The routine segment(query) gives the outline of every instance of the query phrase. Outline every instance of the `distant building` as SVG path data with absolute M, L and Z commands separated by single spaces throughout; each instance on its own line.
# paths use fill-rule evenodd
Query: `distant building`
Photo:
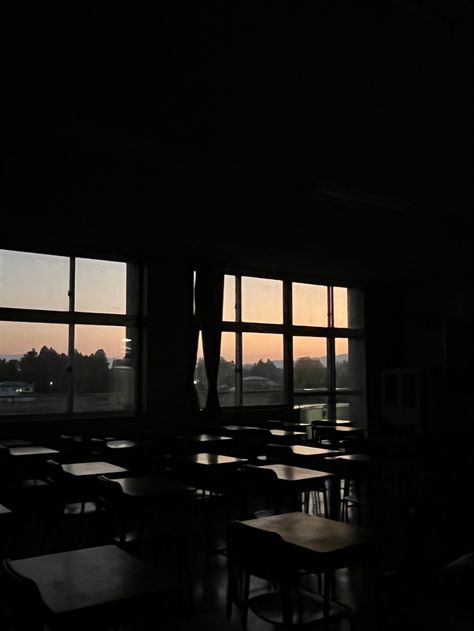
M 29 395 L 33 394 L 34 390 L 34 385 L 25 382 L 17 381 L 4 381 L 0 383 L 0 397 L 20 397 L 24 398 Z
M 278 383 L 274 381 L 264 377 L 258 376 L 249 376 L 243 378 L 242 381 L 244 391 L 259 390 L 266 390 L 270 389 L 279 388 Z

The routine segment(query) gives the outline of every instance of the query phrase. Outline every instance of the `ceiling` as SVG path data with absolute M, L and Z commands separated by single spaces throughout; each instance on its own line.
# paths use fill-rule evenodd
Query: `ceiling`
M 377 3 L 332 2 L 274 3 L 154 3 L 153 8 L 123 2 L 56 7 L 40 4 L 27 12 L 14 6 L 7 9 L 2 43 L 7 64 L 5 79 L 8 113 L 4 120 L 4 187 L 10 207 L 63 214 L 71 207 L 96 221 L 101 214 L 152 212 L 179 231 L 186 216 L 190 240 L 210 240 L 209 224 L 229 245 L 249 236 L 248 221 L 257 237 L 267 231 L 307 239 L 307 217 L 318 216 L 328 230 L 340 224 L 342 208 L 349 230 L 396 224 L 402 233 L 410 227 L 458 239 L 471 227 L 471 106 L 471 24 L 472 2 L 457 0 L 389 0 Z M 225 208 L 225 220 L 220 227 L 203 221 L 207 213 Z M 291 206 L 300 210 L 282 220 L 275 215 Z M 236 230 L 228 231 L 227 218 L 236 218 Z M 69 225 L 62 234 L 82 228 Z

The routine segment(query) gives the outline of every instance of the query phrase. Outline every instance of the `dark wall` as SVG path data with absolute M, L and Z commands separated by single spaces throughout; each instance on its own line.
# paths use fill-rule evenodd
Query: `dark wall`
M 395 0 L 378 7 L 357 7 L 348 2 L 306 3 L 292 7 L 194 5 L 184 12 L 173 6 L 150 12 L 117 2 L 110 11 L 102 7 L 53 10 L 40 6 L 25 15 L 12 5 L 5 14 L 6 32 L 2 42 L 6 63 L 2 155 L 3 226 L 0 247 L 130 257 L 148 266 L 148 303 L 145 372 L 147 384 L 147 423 L 172 421 L 187 426 L 178 405 L 183 389 L 182 357 L 186 356 L 190 331 L 191 270 L 198 261 L 264 273 L 285 272 L 312 279 L 362 283 L 368 290 L 369 407 L 372 423 L 381 419 L 380 374 L 383 368 L 416 368 L 425 374 L 424 428 L 440 429 L 444 417 L 472 409 L 472 397 L 459 387 L 473 352 L 460 350 L 472 325 L 471 106 L 470 2 L 424 4 Z

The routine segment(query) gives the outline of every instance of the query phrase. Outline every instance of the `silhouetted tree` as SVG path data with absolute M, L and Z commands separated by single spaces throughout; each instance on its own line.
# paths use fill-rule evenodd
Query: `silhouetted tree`
M 338 388 L 350 388 L 349 373 L 349 364 L 347 360 L 341 362 L 337 362 L 336 367 L 336 384 Z
M 60 354 L 51 347 L 43 346 L 38 354 L 34 348 L 28 352 L 19 361 L 21 380 L 26 382 L 33 383 L 36 392 L 43 393 L 49 393 L 66 392 L 68 387 L 67 378 L 68 357 L 64 353 Z
M 231 387 L 235 387 L 235 365 L 234 361 L 228 361 L 221 356 L 220 361 L 218 379 L 218 387 L 223 385 Z
M 294 364 L 294 385 L 295 389 L 314 388 L 318 388 L 327 387 L 327 370 L 320 360 L 318 359 L 307 357 L 299 357 Z
M 16 381 L 21 379 L 20 372 L 19 361 L 15 359 L 12 360 L 0 359 L 0 381 Z
M 68 369 L 69 363 L 67 354 L 59 353 L 54 349 L 43 346 L 39 352 L 34 348 L 26 353 L 20 360 L 0 361 L 0 380 L 19 380 L 33 384 L 36 393 L 62 393 L 67 392 L 69 387 L 68 376 Z M 110 375 L 109 362 L 103 349 L 98 349 L 94 354 L 84 355 L 75 350 L 74 355 L 74 383 L 76 392 L 83 393 L 108 392 Z
M 265 363 L 261 358 L 257 363 L 252 366 L 249 370 L 245 371 L 244 376 L 257 376 L 266 378 L 280 384 L 283 382 L 283 370 L 279 368 L 268 358 Z
M 110 374 L 107 356 L 103 349 L 99 349 L 93 354 L 87 355 L 83 355 L 75 349 L 74 354 L 74 366 L 73 368 L 75 393 L 90 393 L 107 392 L 109 389 L 109 382 Z

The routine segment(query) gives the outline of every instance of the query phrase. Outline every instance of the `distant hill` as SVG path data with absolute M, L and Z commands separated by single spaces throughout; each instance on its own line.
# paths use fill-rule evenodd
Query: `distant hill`
M 6 354 L 4 355 L 0 355 L 0 359 L 5 359 L 6 361 L 15 360 L 19 360 L 25 355 L 23 354 Z
M 348 354 L 341 354 L 336 356 L 336 363 L 341 363 L 347 361 L 349 357 Z M 283 359 L 272 359 L 273 364 L 278 368 L 283 369 Z M 313 357 L 310 359 L 318 360 L 326 367 L 326 357 Z M 251 367 L 255 364 L 249 363 L 251 364 L 245 364 L 244 368 L 245 367 Z
M 336 364 L 342 363 L 348 361 L 349 356 L 347 355 L 349 354 L 341 354 L 336 356 Z M 326 366 L 327 362 L 325 356 L 321 357 L 313 357 L 310 359 L 318 360 L 324 365 L 322 366 Z
M 0 355 L 0 360 L 5 359 L 6 361 L 15 360 L 19 360 L 25 355 L 23 354 L 16 355 L 14 354 L 6 354 L 4 355 Z M 115 361 L 120 358 L 113 358 L 115 357 L 109 358 L 108 356 L 108 362 L 109 368 L 111 368 L 114 361 Z

